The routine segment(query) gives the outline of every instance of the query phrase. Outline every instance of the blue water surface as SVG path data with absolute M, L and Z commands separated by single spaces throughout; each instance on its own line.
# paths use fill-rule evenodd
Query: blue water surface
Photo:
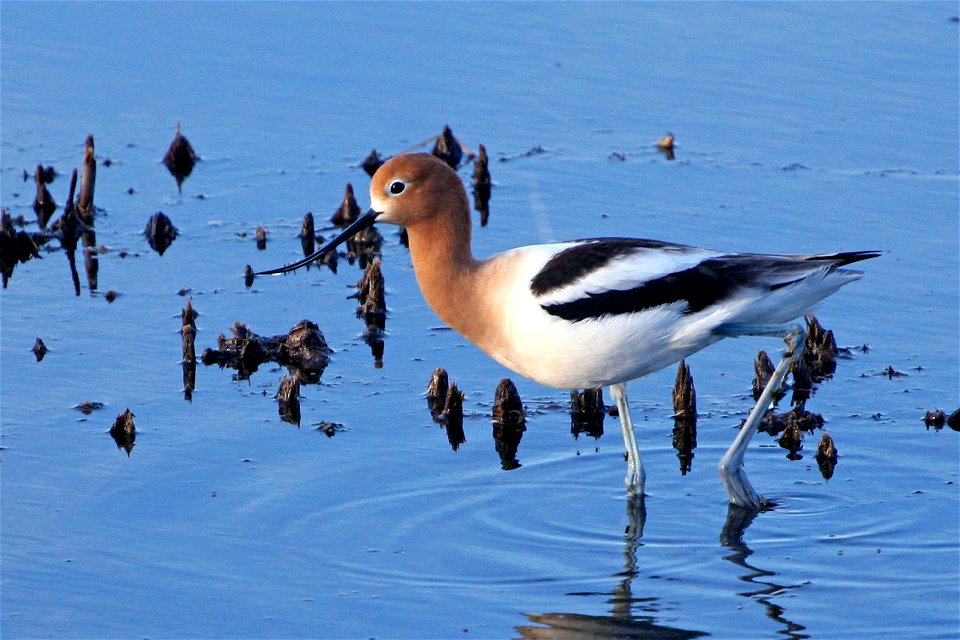
M 32 222 L 33 169 L 42 162 L 60 173 L 49 189 L 61 204 L 89 132 L 96 139 L 100 290 L 74 297 L 66 260 L 59 250 L 19 266 L 0 298 L 2 457 L 0 636 L 6 637 L 401 638 L 502 637 L 955 638 L 960 620 L 960 514 L 958 433 L 924 428 L 924 412 L 960 406 L 960 212 L 958 4 L 950 3 L 1 3 L 0 8 L 0 202 Z M 808 435 L 799 462 L 760 433 L 746 459 L 755 486 L 779 505 L 748 520 L 729 508 L 715 466 L 751 405 L 752 362 L 758 349 L 779 353 L 776 340 L 728 340 L 690 358 L 700 411 L 693 469 L 682 476 L 672 441 L 671 368 L 630 385 L 648 483 L 643 507 L 624 497 L 622 444 L 614 418 L 601 439 L 571 436 L 567 394 L 513 376 L 529 412 L 516 469 L 504 472 L 491 435 L 490 413 L 497 381 L 511 374 L 443 326 L 424 304 L 396 229 L 384 227 L 383 265 L 389 313 L 382 366 L 378 368 L 349 295 L 361 272 L 352 265 L 242 284 L 242 267 L 272 268 L 300 257 L 299 224 L 309 210 L 323 227 L 351 182 L 365 207 L 369 180 L 358 164 L 374 147 L 387 156 L 415 145 L 448 125 L 467 146 L 488 148 L 494 185 L 489 225 L 473 229 L 478 257 L 523 244 L 602 235 L 650 237 L 729 250 L 791 253 L 875 249 L 884 255 L 863 265 L 866 276 L 821 305 L 817 316 L 853 352 L 810 401 L 841 452 L 835 475 L 826 482 L 813 459 L 820 433 Z M 244 381 L 215 366 L 199 368 L 192 402 L 182 392 L 180 312 L 189 296 L 198 312 L 198 352 L 239 321 L 262 335 L 282 334 L 304 317 L 318 323 L 334 352 L 320 385 L 303 386 L 301 428 L 282 422 L 274 398 L 283 369 L 268 365 Z M 422 396 L 435 367 L 445 367 L 465 392 L 466 442 L 454 454 Z M 161 160 L 178 122 L 202 159 L 179 193 Z M 156 210 L 168 214 L 181 235 L 161 257 L 140 234 Z M 106 432 L 128 406 L 135 415 L 138 437 L 129 457 Z M 667 160 L 651 143 L 669 130 L 677 136 L 676 160 Z M 266 251 L 258 251 L 251 236 L 259 224 L 270 233 Z M 29 350 L 39 336 L 51 350 L 40 363 Z M 323 421 L 342 425 L 332 438 L 312 428 Z M 105 405 L 87 417 L 74 407 L 85 400 Z

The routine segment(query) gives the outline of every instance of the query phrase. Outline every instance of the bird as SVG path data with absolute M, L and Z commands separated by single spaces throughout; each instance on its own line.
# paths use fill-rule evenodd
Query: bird
M 627 383 L 675 363 L 724 338 L 745 335 L 780 336 L 788 347 L 773 376 L 719 466 L 730 503 L 757 510 L 766 504 L 747 479 L 742 459 L 750 440 L 804 342 L 804 328 L 790 323 L 842 286 L 860 278 L 864 272 L 840 267 L 881 255 L 878 251 L 785 255 L 722 252 L 658 240 L 617 237 L 600 237 L 514 248 L 481 260 L 472 253 L 470 208 L 464 184 L 452 168 L 428 153 L 409 153 L 395 156 L 378 168 L 370 184 L 370 208 L 334 239 L 305 259 L 255 275 L 280 275 L 310 264 L 376 221 L 405 227 L 414 271 L 422 296 L 440 319 L 505 367 L 540 384 L 561 389 L 609 387 L 616 403 L 627 454 L 626 491 L 642 497 L 646 479 L 629 410 Z

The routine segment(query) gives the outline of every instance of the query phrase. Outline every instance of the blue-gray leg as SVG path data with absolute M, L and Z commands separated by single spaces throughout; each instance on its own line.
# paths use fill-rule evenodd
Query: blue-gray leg
M 764 415 L 771 405 L 795 359 L 801 356 L 806 335 L 805 330 L 802 326 L 796 325 L 786 330 L 769 328 L 752 327 L 751 335 L 781 335 L 787 344 L 787 348 L 766 387 L 730 447 L 721 459 L 719 466 L 720 474 L 728 495 L 730 503 L 752 510 L 760 510 L 767 502 L 757 494 L 747 477 L 743 462 L 745 452 Z
M 628 403 L 626 391 L 626 383 L 619 383 L 610 386 L 612 396 L 617 404 L 620 422 L 627 454 L 627 471 L 625 479 L 625 483 L 628 493 L 632 495 L 643 495 L 645 480 L 645 473 L 638 449 Z

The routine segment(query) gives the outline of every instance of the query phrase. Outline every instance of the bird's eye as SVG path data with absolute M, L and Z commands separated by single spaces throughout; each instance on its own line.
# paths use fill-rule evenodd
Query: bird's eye
M 394 195 L 398 195 L 405 190 L 406 185 L 403 181 L 399 180 L 395 180 L 389 184 L 389 192 Z

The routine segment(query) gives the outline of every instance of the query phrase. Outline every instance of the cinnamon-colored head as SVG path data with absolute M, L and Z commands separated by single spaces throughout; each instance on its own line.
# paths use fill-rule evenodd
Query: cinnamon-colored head
M 370 188 L 371 208 L 379 213 L 376 220 L 405 226 L 410 230 L 425 222 L 434 221 L 438 217 L 455 217 L 458 224 L 466 224 L 469 231 L 469 206 L 465 189 L 460 178 L 447 164 L 430 154 L 417 153 L 395 156 L 382 165 L 373 176 Z

